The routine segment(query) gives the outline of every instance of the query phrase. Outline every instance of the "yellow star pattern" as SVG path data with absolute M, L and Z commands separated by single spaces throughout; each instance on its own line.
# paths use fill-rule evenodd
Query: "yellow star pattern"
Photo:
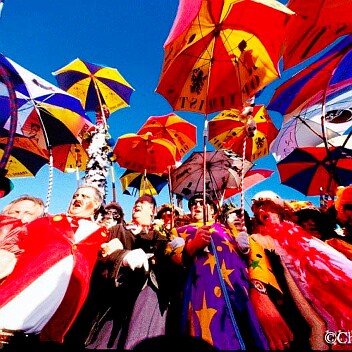
M 224 259 L 221 266 L 221 273 L 224 280 L 231 288 L 232 289 L 234 290 L 234 288 L 229 278 L 229 275 L 235 270 L 233 269 L 227 269 L 226 266 Z
M 203 306 L 200 310 L 196 311 L 195 312 L 200 322 L 200 324 L 202 331 L 202 338 L 212 343 L 212 338 L 210 328 L 210 324 L 213 317 L 216 313 L 216 309 L 210 308 L 207 307 L 206 297 L 204 292 L 203 301 Z
M 209 264 L 210 266 L 211 273 L 213 274 L 214 270 L 214 268 L 216 264 L 215 256 L 210 253 L 208 253 L 208 258 L 204 263 L 203 265 L 205 265 Z

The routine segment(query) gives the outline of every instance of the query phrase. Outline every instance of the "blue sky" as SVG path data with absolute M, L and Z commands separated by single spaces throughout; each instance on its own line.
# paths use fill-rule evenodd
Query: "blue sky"
M 131 0 L 127 1 L 115 0 L 86 1 L 80 0 L 66 0 L 54 1 L 34 0 L 28 1 L 6 0 L 0 20 L 0 51 L 17 63 L 50 82 L 56 84 L 55 78 L 51 73 L 64 66 L 76 58 L 82 59 L 89 62 L 117 68 L 135 90 L 132 94 L 129 107 L 114 112 L 109 119 L 110 133 L 115 140 L 121 135 L 127 133 L 136 133 L 150 115 L 163 115 L 173 111 L 165 99 L 155 91 L 160 75 L 163 59 L 163 45 L 168 35 L 177 11 L 178 0 Z M 256 167 L 272 169 L 276 171 L 272 177 L 245 192 L 246 207 L 248 211 L 251 197 L 258 191 L 272 189 L 285 199 L 308 199 L 318 205 L 318 197 L 308 198 L 286 186 L 281 185 L 273 157 L 270 155 L 255 162 Z M 0 209 L 13 199 L 23 194 L 31 194 L 46 199 L 48 191 L 49 166 L 44 166 L 34 178 L 13 178 L 14 189 L 10 194 L 0 200 Z M 77 184 L 75 174 L 64 173 L 54 169 L 53 189 L 50 202 L 49 213 L 65 212 Z M 116 181 L 117 201 L 125 208 L 126 220 L 130 219 L 131 210 L 135 197 L 122 194 L 119 177 L 125 170 L 114 164 Z M 197 126 L 198 134 L 198 145 L 191 151 L 202 151 L 202 136 L 204 116 L 195 113 L 175 112 L 180 116 Z M 282 79 L 278 79 L 267 87 L 256 103 L 268 103 L 275 87 L 282 83 Z M 156 197 L 158 205 L 170 202 L 167 187 Z M 270 115 L 277 126 L 281 125 L 282 117 L 276 113 L 270 111 Z M 108 179 L 109 187 L 107 197 L 108 202 L 112 200 L 111 179 Z M 283 79 L 291 76 L 293 72 L 287 72 L 282 75 Z M 241 200 L 236 196 L 233 201 L 239 204 Z M 208 142 L 207 149 L 211 151 L 212 147 Z

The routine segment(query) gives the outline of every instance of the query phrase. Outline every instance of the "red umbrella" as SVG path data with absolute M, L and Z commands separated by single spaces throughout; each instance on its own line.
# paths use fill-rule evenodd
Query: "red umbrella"
M 243 190 L 245 190 L 246 190 L 254 186 L 268 178 L 271 177 L 274 172 L 273 170 L 261 169 L 257 169 L 253 170 L 249 170 L 245 175 L 244 178 L 244 185 Z M 242 191 L 242 190 L 239 186 L 239 188 L 226 188 L 223 199 L 226 199 L 239 193 Z
M 287 69 L 296 65 L 306 60 L 324 49 L 332 43 L 338 38 L 352 32 L 352 24 L 351 20 L 352 4 L 351 0 L 316 0 L 312 1 L 302 0 L 291 0 L 287 3 L 287 7 L 294 11 L 297 14 L 292 19 L 289 26 L 283 58 L 284 68 Z
M 144 134 L 150 131 L 154 137 L 166 139 L 175 144 L 176 148 L 176 159 L 178 161 L 196 145 L 196 126 L 190 123 L 175 114 L 175 113 L 171 113 L 163 116 L 150 116 L 143 125 L 137 134 Z
M 175 165 L 176 161 L 175 159 L 176 155 L 176 146 L 168 140 L 154 137 L 150 132 L 143 135 L 139 135 L 131 133 L 120 136 L 117 141 L 113 149 L 113 152 L 116 158 L 117 163 L 122 167 L 131 170 L 143 173 L 163 173 L 168 170 L 168 168 Z
M 270 0 L 254 1 L 255 0 L 239 1 L 209 0 L 195 1 L 181 0 L 177 16 L 169 36 L 164 45 L 164 61 L 161 76 L 156 91 L 166 98 L 174 110 L 183 110 L 207 114 L 229 108 L 242 108 L 246 101 L 265 86 L 279 76 L 278 63 L 281 56 L 286 25 L 293 12 L 279 2 Z
M 324 193 L 334 196 L 337 186 L 346 186 L 350 184 L 352 179 L 352 150 L 341 147 L 330 147 L 328 155 L 325 147 L 307 147 L 305 148 L 297 148 L 282 160 L 276 164 L 280 175 L 281 183 L 297 190 L 307 196 L 319 196 L 323 190 Z

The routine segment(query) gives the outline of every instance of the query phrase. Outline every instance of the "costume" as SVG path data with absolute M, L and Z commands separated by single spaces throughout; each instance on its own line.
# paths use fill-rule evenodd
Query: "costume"
M 9 216 L 0 214 L 0 248 L 7 250 L 15 254 L 19 254 L 20 250 L 17 244 L 18 239 L 18 235 L 21 230 L 21 226 L 23 225 L 22 221 L 16 218 Z
M 349 293 L 352 289 L 352 262 L 339 252 L 319 239 L 310 235 L 299 226 L 287 221 L 283 221 L 279 224 L 268 226 L 259 226 L 256 232 L 261 235 L 254 235 L 256 240 L 268 248 L 267 243 L 271 241 L 273 245 L 273 249 L 281 258 L 299 289 L 326 323 L 328 329 L 335 331 L 349 329 L 352 325 L 352 299 Z
M 223 225 L 219 223 L 211 223 L 211 235 L 212 241 L 208 249 L 197 251 L 195 257 L 189 259 L 186 251 L 184 251 L 184 263 L 189 265 L 188 278 L 183 290 L 184 300 L 183 308 L 184 312 L 184 333 L 204 339 L 220 350 L 259 349 L 268 349 L 267 341 L 257 319 L 248 295 L 249 287 L 246 258 L 241 256 L 237 250 L 236 241 L 229 230 Z M 203 225 L 202 223 L 193 223 L 176 229 L 178 235 L 185 239 L 186 244 L 195 237 L 197 228 Z
M 106 285 L 108 291 L 104 293 L 105 304 L 96 317 L 86 343 L 86 349 L 131 349 L 137 343 L 146 338 L 165 334 L 166 328 L 167 313 L 175 282 L 173 274 L 176 265 L 170 260 L 171 251 L 167 251 L 169 240 L 164 234 L 150 228 L 149 230 L 143 229 L 133 224 L 119 224 L 111 228 L 111 239 L 118 238 L 122 243 L 124 249 L 115 251 L 107 259 L 100 262 L 99 269 L 102 274 L 107 274 L 107 279 L 110 284 Z M 123 259 L 128 252 L 140 248 L 146 253 L 151 255 L 149 262 L 149 271 L 147 272 L 142 268 L 132 271 L 130 267 L 123 266 Z M 92 289 L 96 286 L 93 282 Z
M 20 323 L 23 331 L 31 333 L 40 333 L 41 341 L 51 341 L 62 343 L 65 334 L 75 319 L 87 296 L 90 278 L 101 244 L 107 241 L 106 230 L 90 220 L 73 218 L 71 224 L 69 216 L 63 215 L 50 216 L 37 219 L 24 226 L 19 238 L 18 245 L 22 251 L 13 272 L 3 281 L 0 287 L 0 328 L 17 329 Z M 4 322 L 9 322 L 9 313 L 6 318 L 2 313 L 7 311 L 17 302 L 30 302 L 32 308 L 26 312 L 27 307 L 23 306 L 15 307 L 18 311 L 12 315 L 19 315 L 19 321 L 12 322 L 13 326 L 6 326 Z M 48 292 L 39 292 L 47 295 L 45 301 L 35 296 L 25 297 L 36 290 L 44 284 Z

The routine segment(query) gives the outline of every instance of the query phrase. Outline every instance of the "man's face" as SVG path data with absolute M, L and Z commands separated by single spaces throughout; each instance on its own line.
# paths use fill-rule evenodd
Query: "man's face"
M 103 222 L 103 224 L 109 228 L 115 225 L 119 222 L 120 218 L 120 216 L 118 210 L 113 208 L 108 208 L 110 209 L 106 209 L 106 213 L 104 214 L 102 222 Z
M 203 207 L 203 199 L 201 198 L 196 198 L 198 199 L 194 199 L 190 205 L 190 209 L 192 221 L 199 222 L 203 221 L 204 220 Z M 212 207 L 208 204 L 207 203 L 208 220 L 212 220 L 213 219 L 214 211 Z
M 22 200 L 12 205 L 8 208 L 4 214 L 21 220 L 24 223 L 26 223 L 34 220 L 39 217 L 42 213 L 42 211 L 41 207 L 30 200 Z
M 95 193 L 94 189 L 88 187 L 86 188 L 81 188 L 76 191 L 73 196 L 68 210 L 68 214 L 72 216 L 88 217 L 94 215 L 95 211 L 99 208 L 99 203 L 95 199 Z
M 147 201 L 137 201 L 134 206 L 132 210 L 132 218 L 134 222 L 140 225 L 149 225 L 151 224 L 154 213 L 154 208 L 153 204 L 152 204 Z
M 242 229 L 242 227 L 241 216 L 240 211 L 234 211 L 229 214 L 228 213 L 227 219 L 227 223 L 230 227 L 233 226 L 239 231 L 243 230 Z

